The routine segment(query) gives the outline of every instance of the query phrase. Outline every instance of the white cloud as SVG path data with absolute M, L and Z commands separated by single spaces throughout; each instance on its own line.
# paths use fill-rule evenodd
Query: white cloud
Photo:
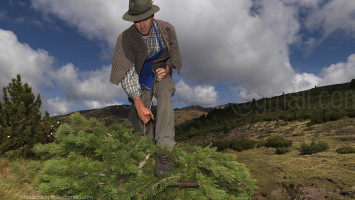
M 47 103 L 49 108 L 51 109 L 50 111 L 51 115 L 55 115 L 66 114 L 71 112 L 71 108 L 74 106 L 72 102 L 70 102 L 63 100 L 59 97 L 57 95 L 57 97 L 52 99 L 48 99 Z
M 84 100 L 84 105 L 88 108 L 94 109 L 99 108 L 101 108 L 114 105 L 122 105 L 122 103 L 115 101 L 107 102 L 103 102 L 95 100 Z
M 41 98 L 43 103 L 42 110 L 47 110 L 52 114 L 66 114 L 74 108 L 83 105 L 87 109 L 97 108 L 110 105 L 121 104 L 116 99 L 127 98 L 121 87 L 115 86 L 109 82 L 109 78 L 111 67 L 105 66 L 95 71 L 81 71 L 75 68 L 73 64 L 68 64 L 57 70 L 52 68 L 54 58 L 48 55 L 48 52 L 42 49 L 34 50 L 27 44 L 19 42 L 16 36 L 13 32 L 0 29 L 0 88 L 6 86 L 10 83 L 12 78 L 16 78 L 17 73 L 21 75 L 23 83 L 28 83 L 32 88 L 35 95 L 41 93 Z M 61 94 L 54 98 L 50 97 L 57 93 Z
M 84 106 L 82 109 L 95 109 L 113 105 L 118 105 L 123 104 L 115 100 L 118 99 L 127 98 L 122 88 L 114 85 L 108 81 L 110 71 L 110 67 L 107 66 L 95 71 L 81 71 L 72 64 L 70 63 L 51 73 L 51 77 L 56 87 L 55 89 L 61 91 L 63 97 L 57 97 L 53 99 L 49 99 L 48 103 L 51 113 L 56 114 L 66 114 L 76 108 Z
M 0 86 L 3 87 L 8 85 L 12 78 L 16 78 L 16 74 L 20 74 L 22 78 L 22 82 L 27 82 L 32 88 L 34 93 L 38 94 L 41 87 L 46 86 L 51 86 L 51 81 L 47 77 L 49 71 L 51 71 L 51 67 L 54 60 L 55 59 L 47 54 L 49 53 L 42 49 L 34 50 L 28 45 L 25 43 L 20 43 L 15 35 L 12 31 L 8 31 L 0 29 Z
M 307 28 L 312 30 L 323 29 L 323 39 L 338 30 L 345 32 L 345 34 L 349 34 L 351 37 L 355 37 L 355 2 L 347 0 L 338 0 L 334 1 L 331 1 L 323 6 L 321 7 L 317 7 L 307 18 L 306 24 Z
M 209 82 L 227 84 L 234 88 L 240 99 L 277 95 L 283 92 L 293 92 L 311 88 L 315 85 L 330 83 L 336 80 L 344 71 L 349 72 L 352 68 L 346 67 L 352 62 L 340 63 L 323 70 L 320 77 L 314 74 L 295 72 L 290 63 L 289 54 L 289 44 L 302 43 L 309 48 L 313 48 L 332 33 L 338 30 L 343 31 L 348 35 L 355 36 L 355 2 L 343 0 L 335 1 L 313 0 L 270 0 L 266 1 L 240 0 L 225 0 L 221 1 L 209 0 L 191 0 L 169 1 L 157 0 L 153 2 L 162 9 L 154 17 L 171 22 L 175 26 L 184 63 L 182 71 L 185 81 L 177 83 L 177 91 L 184 91 L 185 96 L 179 96 L 179 100 L 194 104 L 198 101 L 204 104 L 211 104 L 215 103 L 213 95 L 203 99 L 196 95 L 198 86 L 189 86 L 184 82 L 193 82 L 199 85 L 204 85 Z M 128 0 L 123 1 L 111 0 L 79 0 L 75 1 L 67 0 L 58 1 L 44 0 L 32 0 L 32 5 L 36 10 L 40 10 L 46 14 L 53 14 L 75 28 L 88 39 L 97 39 L 104 42 L 107 48 L 103 47 L 103 52 L 113 52 L 106 49 L 112 49 L 118 34 L 132 24 L 124 21 L 120 18 L 128 10 Z M 99 85 L 94 85 L 93 90 L 88 90 L 95 79 L 81 79 L 77 77 L 72 77 L 71 81 L 76 84 L 64 84 L 63 88 L 71 88 L 73 92 L 66 93 L 68 98 L 78 99 L 79 96 L 88 99 L 101 94 L 99 87 L 105 85 L 100 78 Z M 323 35 L 322 39 L 311 37 L 304 39 L 300 32 L 301 26 L 300 13 L 307 16 L 305 20 L 305 27 L 310 30 L 323 30 Z M 64 74 L 69 70 L 71 76 L 79 74 L 74 69 L 67 66 L 62 69 Z M 200 90 L 212 92 L 216 90 L 213 86 L 200 88 Z M 106 94 L 102 94 L 107 103 L 112 96 Z M 203 97 L 209 93 L 199 92 Z M 106 57 L 110 57 L 112 53 L 105 53 Z
M 309 89 L 319 84 L 321 80 L 321 78 L 316 76 L 316 75 L 309 73 L 303 73 L 301 74 L 297 74 L 294 80 L 294 85 L 296 85 L 295 91 L 301 91 Z
M 355 78 L 355 54 L 353 54 L 348 57 L 348 59 L 346 63 L 341 62 L 336 64 L 331 65 L 328 67 L 323 69 L 321 73 L 322 79 L 320 82 L 320 85 L 327 85 L 348 82 Z
M 261 97 L 258 94 L 253 91 L 246 89 L 245 87 L 237 86 L 238 87 L 234 87 L 230 88 L 230 91 L 236 96 L 237 100 L 236 102 L 232 102 L 235 103 L 241 103 L 249 101 L 252 99 L 258 99 Z
M 208 85 L 210 86 L 196 86 L 192 87 L 185 83 L 184 81 L 180 80 L 176 85 L 176 90 L 175 94 L 176 94 L 175 100 L 178 104 L 182 102 L 187 104 L 188 105 L 197 105 L 206 107 L 215 106 L 217 101 L 218 95 L 214 87 L 215 86 Z
M 126 96 L 122 88 L 114 85 L 109 82 L 109 77 L 111 68 L 110 66 L 106 66 L 98 70 L 85 72 L 86 71 L 80 71 L 72 64 L 67 64 L 58 70 L 53 72 L 52 76 L 54 81 L 59 88 L 63 91 L 63 95 L 67 101 L 75 102 L 78 101 L 82 101 L 86 108 L 91 109 L 98 108 L 102 106 L 112 105 L 117 104 L 121 104 L 114 100 L 118 98 L 125 98 Z

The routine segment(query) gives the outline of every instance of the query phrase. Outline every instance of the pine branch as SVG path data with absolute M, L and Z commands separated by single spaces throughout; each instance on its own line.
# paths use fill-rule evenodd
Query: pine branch
M 182 181 L 182 180 L 170 186 L 171 187 L 179 187 L 179 189 L 186 188 L 196 188 L 200 186 L 198 182 L 196 181 Z M 174 176 L 172 177 L 168 177 L 161 180 L 152 186 L 151 187 L 151 188 L 147 190 L 141 195 L 142 197 L 143 198 L 147 191 L 152 190 L 164 182 L 169 180 L 172 179 L 182 179 L 178 176 Z
M 143 198 L 146 193 L 151 190 L 152 190 L 158 186 L 162 183 L 171 179 L 180 179 L 180 177 L 178 176 L 174 176 L 172 177 L 168 177 L 161 180 L 157 183 L 152 186 L 150 187 L 152 188 L 148 188 L 141 196 Z

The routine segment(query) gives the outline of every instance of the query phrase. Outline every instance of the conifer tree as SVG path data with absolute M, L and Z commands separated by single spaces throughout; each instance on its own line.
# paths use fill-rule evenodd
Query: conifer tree
M 355 89 L 355 79 L 352 79 L 350 83 L 350 87 Z
M 124 129 L 121 125 L 117 124 L 106 127 L 95 119 L 87 120 L 77 112 L 70 116 L 72 125 L 65 124 L 60 126 L 55 135 L 54 143 L 34 145 L 33 151 L 45 161 L 38 170 L 35 180 L 37 186 L 43 194 L 53 194 L 61 196 L 90 196 L 94 199 L 225 199 L 249 199 L 254 189 L 254 183 L 244 165 L 236 162 L 234 154 L 218 153 L 215 148 L 201 147 L 184 144 L 177 145 L 172 152 L 152 145 L 150 138 L 141 138 Z M 154 176 L 154 164 L 156 155 L 161 153 L 167 155 L 173 162 L 173 172 L 158 177 Z
M 40 110 L 41 102 L 40 95 L 38 94 L 36 99 L 32 91 L 32 90 L 27 83 L 22 84 L 20 75 L 17 75 L 17 79 L 12 79 L 12 82 L 8 86 L 3 88 L 3 103 L 0 102 L 0 136 L 1 140 L 0 147 L 0 154 L 10 151 L 12 156 L 23 156 L 27 157 L 32 154 L 31 149 L 35 143 L 40 142 L 42 137 L 40 124 L 41 116 Z

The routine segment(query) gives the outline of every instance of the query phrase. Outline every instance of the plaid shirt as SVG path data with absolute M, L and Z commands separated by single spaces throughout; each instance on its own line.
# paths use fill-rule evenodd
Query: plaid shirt
M 134 97 L 141 96 L 141 86 L 139 82 L 139 77 L 135 69 L 134 62 L 131 67 L 127 72 L 123 78 L 121 82 L 122 87 L 128 96 L 133 99 Z M 153 26 L 152 27 L 146 39 L 142 35 L 142 37 L 144 41 L 147 46 L 148 51 L 147 54 L 147 58 L 149 58 L 160 51 L 160 48 Z M 163 48 L 165 50 L 166 46 L 164 42 L 160 33 L 160 30 L 155 21 L 153 21 L 154 24 L 157 30 L 160 41 Z M 169 59 L 166 63 L 166 64 L 170 64 Z

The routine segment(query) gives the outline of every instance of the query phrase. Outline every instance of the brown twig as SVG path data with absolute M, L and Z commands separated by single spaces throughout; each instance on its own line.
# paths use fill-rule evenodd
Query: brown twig
M 177 182 L 174 186 L 173 184 L 173 187 L 186 188 L 196 188 L 200 186 L 198 182 L 196 181 L 179 181 L 181 182 Z

